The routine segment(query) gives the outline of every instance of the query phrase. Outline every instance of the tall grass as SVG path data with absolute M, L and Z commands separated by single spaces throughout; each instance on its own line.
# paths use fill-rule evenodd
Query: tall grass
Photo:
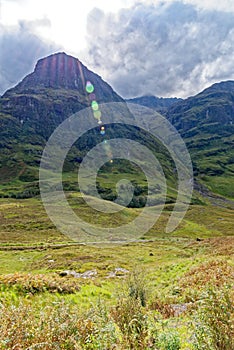
M 50 275 L 49 280 L 41 279 L 35 286 L 35 278 L 30 276 L 28 283 L 20 275 L 16 278 L 12 275 L 5 277 L 0 296 L 0 350 L 29 350 L 33 349 L 54 350 L 58 349 L 77 350 L 141 350 L 145 349 L 164 350 L 234 350 L 234 294 L 231 288 L 208 287 L 202 291 L 203 298 L 194 302 L 193 314 L 186 314 L 186 330 L 193 335 L 191 339 L 189 335 L 186 347 L 183 338 L 184 334 L 181 330 L 184 320 L 184 316 L 177 316 L 169 311 L 165 320 L 165 307 L 161 300 L 157 297 L 156 307 L 152 307 L 151 297 L 153 292 L 149 293 L 144 272 L 135 270 L 125 281 L 123 290 L 119 294 L 115 304 L 108 304 L 104 301 L 100 300 L 87 310 L 80 308 L 77 294 L 70 298 L 67 293 L 71 293 L 74 287 L 72 282 L 69 289 L 64 287 L 64 294 L 58 289 L 59 279 L 52 280 Z M 192 325 L 187 321 L 192 320 Z M 159 295 L 158 289 L 155 294 Z
M 220 289 L 209 288 L 204 296 L 204 299 L 200 301 L 200 305 L 195 323 L 194 322 L 195 330 L 194 349 L 199 350 L 234 350 L 234 293 L 228 289 Z

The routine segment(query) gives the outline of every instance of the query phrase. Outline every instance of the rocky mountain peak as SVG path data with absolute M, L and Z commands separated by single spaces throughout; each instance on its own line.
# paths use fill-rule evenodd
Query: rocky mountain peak
M 59 52 L 43 58 L 38 61 L 33 72 L 25 77 L 18 85 L 13 88 L 8 90 L 2 97 L 5 98 L 10 98 L 18 96 L 40 95 L 44 98 L 49 95 L 53 98 L 55 91 L 64 97 L 64 90 L 67 90 L 66 96 L 67 98 L 69 94 L 73 96 L 78 94 L 80 102 L 85 99 L 86 93 L 86 85 L 91 83 L 94 86 L 96 98 L 98 99 L 99 103 L 104 102 L 125 102 L 112 88 L 109 84 L 102 80 L 100 76 L 90 70 L 78 59 L 63 52 Z M 88 101 L 84 101 L 84 105 Z
M 68 55 L 64 52 L 60 52 L 51 55 L 47 57 L 40 59 L 37 63 L 35 67 L 34 72 L 25 77 L 22 82 L 19 83 L 15 89 L 17 93 L 22 90 L 25 91 L 26 89 L 38 87 L 49 88 L 62 88 L 81 91 L 84 87 L 85 83 L 85 78 L 88 78 L 94 74 L 85 67 L 78 59 Z

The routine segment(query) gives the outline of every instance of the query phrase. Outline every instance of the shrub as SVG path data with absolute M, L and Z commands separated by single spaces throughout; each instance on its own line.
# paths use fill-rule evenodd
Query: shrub
M 112 321 L 104 316 L 97 307 L 81 314 L 76 304 L 68 304 L 57 298 L 55 303 L 46 306 L 40 300 L 36 303 L 31 299 L 25 299 L 18 302 L 10 304 L 2 298 L 0 305 L 0 316 L 1 320 L 0 327 L 0 349 L 10 350 L 8 349 L 27 350 L 37 349 L 50 350 L 60 349 L 75 350 L 110 350 L 117 349 L 116 344 L 118 343 L 116 327 Z M 121 350 L 126 350 L 125 345 L 122 347 L 117 348 Z
M 16 273 L 0 276 L 0 286 L 3 290 L 12 286 L 17 292 L 34 294 L 42 292 L 50 292 L 64 294 L 68 294 L 73 293 L 80 290 L 80 287 L 77 282 L 77 279 L 73 278 L 69 278 L 65 279 L 55 274 L 56 273 L 50 274 L 30 274 Z
M 160 350 L 179 350 L 181 347 L 180 343 L 180 339 L 177 333 L 178 332 L 164 332 L 160 334 L 158 338 L 157 345 L 158 346 Z
M 222 286 L 228 286 L 234 283 L 234 268 L 230 265 L 224 260 L 216 259 L 218 260 L 212 260 L 204 263 L 195 267 L 190 270 L 181 278 L 179 282 L 179 286 L 184 293 L 186 302 L 192 302 L 196 301 L 200 299 L 200 295 L 211 285 L 217 288 L 222 288 Z
M 118 326 L 127 345 L 132 349 L 145 349 L 146 343 L 147 343 L 148 335 L 147 318 L 139 301 L 139 300 L 128 297 L 128 298 L 120 300 L 116 306 L 111 309 L 111 315 L 115 322 Z
M 129 276 L 127 280 L 128 293 L 129 297 L 139 301 L 141 305 L 141 306 L 145 307 L 146 306 L 147 292 L 147 285 L 144 271 L 140 270 L 136 268 Z
M 194 349 L 199 350 L 229 350 L 234 349 L 234 300 L 233 295 L 228 289 L 220 290 L 210 288 L 207 293 L 204 297 L 204 299 L 200 301 L 200 306 L 194 326 L 195 330 Z
M 234 282 L 234 270 L 232 266 L 228 265 L 227 261 L 217 259 L 219 260 L 212 260 L 195 267 L 188 271 L 185 275 L 180 281 L 180 287 L 185 289 L 189 287 L 190 289 L 195 287 L 202 290 L 205 285 L 211 284 L 217 287 L 223 286 L 223 284 L 228 283 Z
M 149 306 L 151 310 L 156 310 L 161 314 L 163 318 L 167 319 L 175 316 L 175 311 L 172 306 L 168 303 L 160 301 L 161 300 L 157 300 L 152 302 L 151 303 Z

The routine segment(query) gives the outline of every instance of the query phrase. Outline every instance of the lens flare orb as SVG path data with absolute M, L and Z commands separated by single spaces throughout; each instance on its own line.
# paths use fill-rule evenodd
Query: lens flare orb
M 89 94 L 93 93 L 94 89 L 94 88 L 93 84 L 89 81 L 87 81 L 86 85 L 86 89 L 87 93 L 91 93 Z
M 98 101 L 92 101 L 91 106 L 93 110 L 94 111 L 98 111 L 99 110 L 99 106 L 97 102 Z

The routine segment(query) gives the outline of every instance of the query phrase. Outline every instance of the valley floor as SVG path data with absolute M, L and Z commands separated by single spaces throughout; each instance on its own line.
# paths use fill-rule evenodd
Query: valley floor
M 24 200 L 0 199 L 0 320 L 0 349 L 143 349 L 174 350 L 185 349 L 234 350 L 234 260 L 233 209 L 229 206 L 224 207 L 208 204 L 191 206 L 183 222 L 176 231 L 169 235 L 164 233 L 164 227 L 172 209 L 169 204 L 154 227 L 137 242 L 97 245 L 81 244 L 73 242 L 58 232 L 48 218 L 38 198 Z M 79 209 L 80 213 L 86 215 L 87 208 L 81 205 L 74 205 L 74 210 Z M 138 210 L 129 209 L 129 217 L 134 216 Z M 113 226 L 116 219 L 112 214 Z

